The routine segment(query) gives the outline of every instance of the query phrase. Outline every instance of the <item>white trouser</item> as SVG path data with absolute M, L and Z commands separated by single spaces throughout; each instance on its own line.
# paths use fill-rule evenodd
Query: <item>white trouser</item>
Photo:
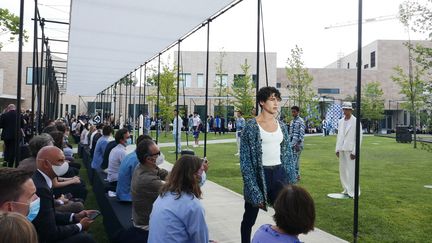
M 177 152 L 180 153 L 181 153 L 181 132 L 179 132 L 178 135 L 178 138 L 176 135 L 178 134 L 176 134 L 174 132 L 173 136 L 174 142 L 174 146 L 176 146 L 176 137 L 179 139 L 177 139 L 178 141 L 178 145 L 177 145 L 178 147 Z
M 239 131 L 236 131 L 236 139 L 238 152 L 236 153 L 240 153 L 240 148 L 241 136 L 238 135 Z
M 340 178 L 342 186 L 344 190 L 350 197 L 354 197 L 355 173 L 355 160 L 351 160 L 350 156 L 351 152 L 347 151 L 340 151 L 339 154 L 339 162 L 340 162 L 339 166 Z M 359 196 L 360 194 L 360 185 L 359 187 Z

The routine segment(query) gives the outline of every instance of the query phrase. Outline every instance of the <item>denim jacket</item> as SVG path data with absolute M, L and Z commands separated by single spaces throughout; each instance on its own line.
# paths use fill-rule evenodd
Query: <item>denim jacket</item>
M 258 125 L 255 118 L 248 121 L 242 132 L 240 150 L 240 168 L 242 173 L 244 185 L 244 200 L 255 206 L 263 202 L 267 207 L 267 189 L 265 184 L 264 171 L 262 163 L 262 142 Z M 288 182 L 291 184 L 297 183 L 295 165 L 293 159 L 292 151 L 289 147 L 289 137 L 287 125 L 279 121 L 279 125 L 283 134 L 283 140 L 280 145 L 281 159 L 282 166 L 288 176 Z

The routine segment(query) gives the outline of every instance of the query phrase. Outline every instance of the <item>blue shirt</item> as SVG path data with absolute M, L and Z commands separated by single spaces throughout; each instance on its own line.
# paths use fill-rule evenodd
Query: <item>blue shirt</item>
M 99 139 L 98 139 L 94 153 L 92 162 L 91 163 L 91 167 L 94 169 L 100 169 L 103 161 L 103 157 L 105 149 L 109 141 L 110 136 L 103 136 Z
M 275 243 L 301 243 L 301 242 L 296 236 L 280 233 L 271 228 L 271 224 L 265 224 L 260 227 L 256 232 L 252 240 L 252 243 L 266 243 L 270 242 Z
M 238 118 L 236 120 L 236 131 L 242 131 L 245 126 L 245 119 L 242 117 Z
M 205 221 L 204 210 L 199 199 L 193 195 L 183 193 L 179 199 L 176 199 L 177 195 L 167 192 L 163 197 L 159 196 L 153 205 L 153 208 L 150 216 L 149 229 L 149 234 L 148 243 L 155 243 L 205 243 L 209 243 L 208 230 L 207 225 Z
M 118 177 L 117 187 L 116 190 L 117 198 L 122 201 L 132 201 L 131 196 L 131 182 L 133 173 L 138 163 L 139 163 L 136 152 L 133 152 L 129 154 L 121 161 L 120 166 Z

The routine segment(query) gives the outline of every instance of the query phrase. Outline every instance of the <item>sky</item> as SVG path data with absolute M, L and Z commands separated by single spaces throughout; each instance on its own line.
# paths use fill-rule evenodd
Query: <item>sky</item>
M 303 59 L 306 67 L 313 68 L 323 67 L 335 61 L 339 55 L 347 55 L 356 50 L 357 46 L 357 34 L 358 0 L 305 0 L 299 1 L 277 0 L 262 0 L 266 52 L 276 52 L 278 67 L 284 67 L 291 49 L 297 45 L 302 48 L 304 52 Z M 243 2 L 211 22 L 210 39 L 210 50 L 215 51 L 244 51 L 255 52 L 257 48 L 257 19 L 257 0 L 244 0 Z M 395 18 L 385 21 L 373 21 L 363 25 L 363 46 L 368 44 L 378 39 L 407 39 L 408 33 L 396 17 L 401 0 L 363 0 L 363 18 L 365 19 L 387 16 Z M 40 0 L 39 7 L 42 17 L 53 20 L 68 21 L 70 0 Z M 182 50 L 206 51 L 206 28 L 203 28 L 198 32 L 182 42 Z M 67 39 L 68 34 L 67 25 L 47 25 L 46 35 L 52 39 Z M 27 0 L 25 7 L 25 27 L 32 39 L 33 24 L 31 20 L 33 16 L 34 1 Z M 19 15 L 19 0 L 0 0 L 0 8 L 7 8 L 15 14 Z M 67 44 L 51 42 L 52 51 L 67 52 Z M 17 43 L 4 45 L 3 51 L 18 51 Z M 347 23 L 354 23 L 353 25 L 335 28 L 325 29 L 326 26 L 332 26 Z M 411 33 L 411 39 L 425 39 L 426 35 Z M 24 45 L 24 51 L 32 51 L 32 41 Z M 0 35 L 0 39 L 5 37 Z M 155 54 L 160 51 L 155 50 Z M 422 2 L 426 0 L 418 0 Z

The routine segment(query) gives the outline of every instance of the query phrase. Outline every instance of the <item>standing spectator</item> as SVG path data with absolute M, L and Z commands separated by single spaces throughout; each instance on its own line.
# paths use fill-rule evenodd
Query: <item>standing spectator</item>
M 343 102 L 342 106 L 344 117 L 338 121 L 338 130 L 336 146 L 336 155 L 339 159 L 339 166 L 340 178 L 343 189 L 342 193 L 347 195 L 352 198 L 354 197 L 355 164 L 356 152 L 356 117 L 352 114 L 353 110 L 351 102 Z M 360 134 L 357 135 L 360 136 L 360 144 L 362 139 L 362 128 L 360 123 Z M 360 187 L 359 189 L 359 196 L 360 194 Z
M 34 227 L 23 215 L 17 213 L 9 212 L 0 212 L 0 243 L 24 242 L 27 243 L 38 243 L 38 236 Z
M 99 139 L 97 140 L 93 157 L 91 164 L 92 169 L 100 169 L 103 161 L 104 153 L 108 143 L 109 143 L 111 138 L 112 133 L 112 129 L 111 126 L 107 125 L 105 126 L 104 126 L 102 130 L 102 134 L 103 136 Z
M 297 180 L 300 180 L 300 156 L 302 151 L 304 147 L 304 143 L 305 125 L 304 120 L 299 116 L 299 112 L 300 110 L 298 106 L 293 106 L 292 108 L 291 106 L 291 111 L 293 118 L 290 123 L 289 137 L 290 139 L 290 146 L 293 152 L 293 155 L 295 163 L 297 178 Z
M 221 135 L 221 120 L 219 116 L 220 115 L 216 115 L 215 122 L 215 128 L 214 130 L 215 136 L 218 131 L 219 135 Z
M 117 146 L 112 149 L 109 155 L 108 166 L 108 174 L 107 179 L 110 184 L 114 189 L 113 190 L 114 192 L 117 185 L 119 168 L 120 168 L 120 164 L 123 159 L 126 155 L 126 147 L 128 144 L 128 140 L 130 136 L 129 131 L 125 128 L 118 130 L 115 135 L 115 140 L 117 144 Z
M 83 129 L 80 136 L 80 143 L 84 145 L 88 145 L 89 141 L 88 141 L 89 125 L 90 124 L 86 123 L 83 125 Z
M 328 135 L 327 132 L 327 122 L 325 118 L 323 118 L 322 123 L 323 136 L 327 136 Z
M 204 243 L 209 242 L 208 229 L 205 219 L 204 210 L 200 201 L 202 193 L 199 184 L 202 179 L 202 175 L 204 171 L 203 164 L 203 160 L 195 156 L 183 155 L 175 164 L 168 178 L 168 182 L 163 185 L 158 197 L 154 203 L 150 218 L 149 242 L 167 242 L 190 243 Z
M 9 104 L 4 113 L 0 117 L 0 128 L 2 128 L 1 138 L 4 142 L 4 159 L 5 161 L 4 166 L 12 167 L 14 163 L 15 157 L 15 153 L 16 143 L 18 138 L 16 138 L 16 125 L 17 113 L 16 108 L 14 104 Z
M 193 119 L 193 134 L 195 141 L 193 147 L 199 147 L 199 136 L 202 123 L 199 115 L 198 112 L 194 112 Z
M 236 129 L 236 133 L 237 151 L 236 156 L 239 156 L 240 152 L 241 136 L 242 131 L 245 126 L 245 119 L 243 118 L 243 114 L 241 111 L 237 111 L 236 126 L 235 124 Z
M 226 121 L 224 117 L 222 115 L 221 120 L 221 130 L 224 135 L 225 133 L 225 121 Z
M 280 192 L 274 204 L 275 215 L 273 217 L 276 225 L 265 224 L 258 229 L 253 238 L 252 243 L 265 243 L 269 242 L 276 243 L 301 243 L 297 236 L 300 234 L 305 234 L 314 229 L 315 215 L 315 208 L 313 199 L 307 191 L 299 186 L 290 185 L 283 188 Z
M 248 121 L 242 132 L 242 136 L 240 151 L 240 166 L 243 178 L 244 186 L 245 211 L 241 225 L 241 233 L 242 243 L 249 243 L 251 238 L 251 233 L 252 227 L 255 223 L 259 209 L 266 210 L 268 205 L 272 205 L 280 190 L 287 184 L 292 184 L 296 182 L 296 175 L 292 152 L 289 146 L 289 140 L 288 129 L 286 125 L 276 119 L 281 98 L 279 90 L 273 87 L 262 87 L 257 94 L 257 99 L 261 108 L 261 113 L 255 118 Z
M 179 155 L 181 152 L 181 138 L 182 124 L 182 120 L 180 116 L 179 117 L 178 112 L 179 111 L 175 110 L 174 111 L 173 130 L 172 130 L 174 141 L 175 146 L 177 147 L 177 151 L 176 151 Z

